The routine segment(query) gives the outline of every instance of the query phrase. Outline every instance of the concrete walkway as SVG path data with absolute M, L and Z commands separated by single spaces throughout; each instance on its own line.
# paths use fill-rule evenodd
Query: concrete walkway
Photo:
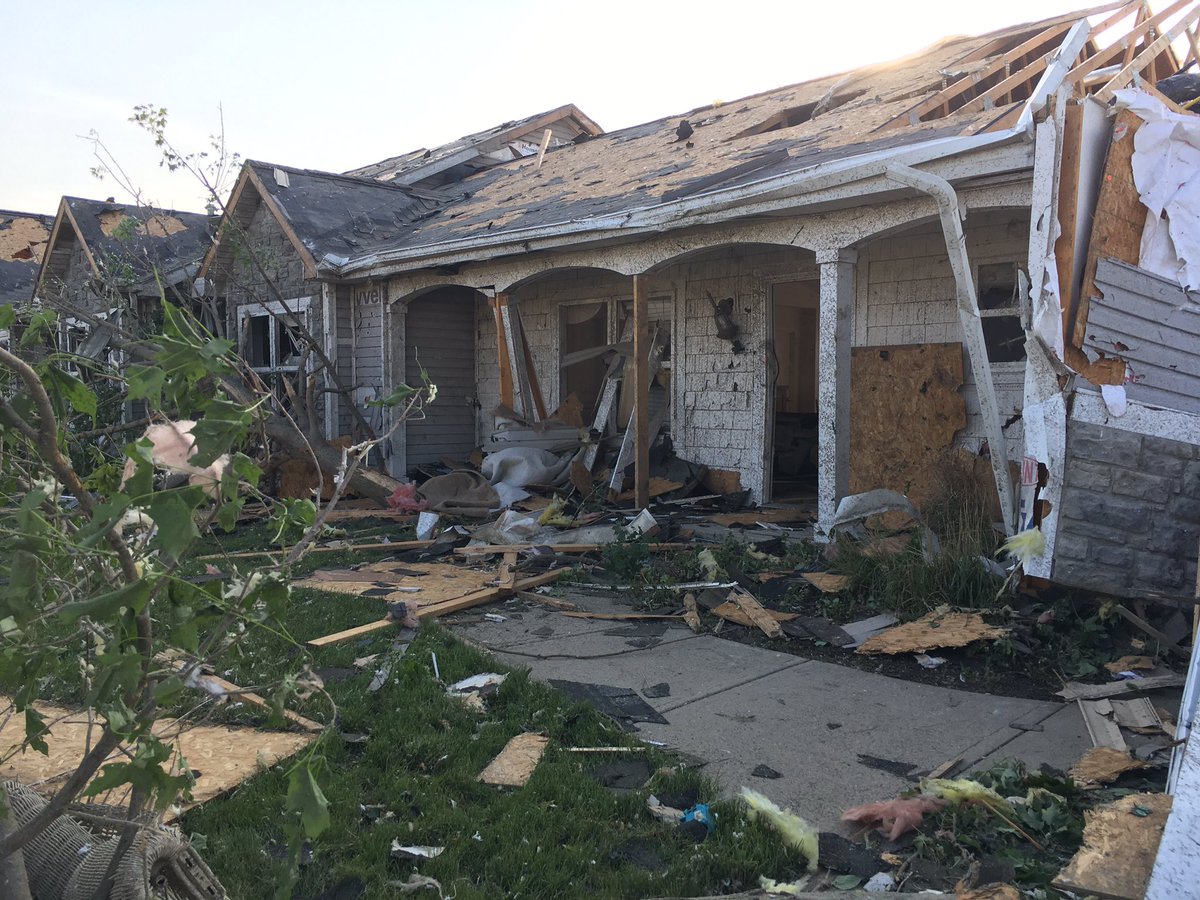
M 515 600 L 481 609 L 507 617 L 502 623 L 471 617 L 450 627 L 511 665 L 529 668 L 534 677 L 609 685 L 636 690 L 669 724 L 638 724 L 637 734 L 707 760 L 705 772 L 731 794 L 748 784 L 822 828 L 834 828 L 846 807 L 894 796 L 914 782 L 860 760 L 859 754 L 910 765 L 918 774 L 960 757 L 963 771 L 1006 757 L 1018 757 L 1034 768 L 1045 762 L 1065 770 L 1091 745 L 1076 705 L 1002 697 L 923 685 L 733 642 L 710 634 L 695 635 L 680 622 L 629 622 L 573 618 L 526 601 Z M 583 609 L 595 612 L 630 612 L 629 608 L 600 595 L 578 594 L 569 598 Z M 753 777 L 750 772 L 761 763 L 782 774 L 778 780 Z M 664 683 L 670 687 L 666 696 L 648 696 L 645 690 Z

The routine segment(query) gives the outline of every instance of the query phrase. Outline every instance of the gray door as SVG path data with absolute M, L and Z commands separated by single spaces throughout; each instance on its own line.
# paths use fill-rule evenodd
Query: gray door
M 406 383 L 413 386 L 421 385 L 421 367 L 425 369 L 437 389 L 436 401 L 425 408 L 424 418 L 407 422 L 407 466 L 436 462 L 445 457 L 464 459 L 476 446 L 475 419 L 475 292 L 468 289 L 447 289 L 433 292 L 411 302 L 408 307 L 405 328 Z

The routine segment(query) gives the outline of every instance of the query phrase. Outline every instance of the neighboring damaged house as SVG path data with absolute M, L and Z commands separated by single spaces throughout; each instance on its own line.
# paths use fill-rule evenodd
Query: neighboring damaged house
M 54 220 L 52 216 L 0 209 L 0 305 L 20 305 L 29 303 L 33 296 L 37 273 L 47 246 Z
M 433 150 L 422 149 L 341 175 L 255 162 L 247 163 L 228 204 L 226 218 L 204 269 L 226 307 L 228 333 L 236 335 L 253 366 L 268 382 L 295 376 L 302 362 L 302 351 L 289 326 L 290 315 L 321 340 L 321 351 L 332 367 L 310 354 L 306 369 L 320 375 L 323 397 L 318 410 L 326 437 L 361 436 L 383 429 L 383 411 L 370 405 L 391 381 L 384 368 L 385 328 L 390 328 L 385 284 L 351 283 L 317 276 L 319 263 L 342 263 L 369 247 L 398 240 L 420 222 L 461 195 L 453 183 L 479 171 L 601 133 L 599 127 L 572 105 L 470 135 Z M 451 330 L 446 345 L 421 343 L 429 350 L 420 361 L 413 356 L 413 378 L 422 363 L 430 368 L 443 397 L 418 427 L 448 431 L 454 448 L 453 434 L 466 433 L 470 448 L 475 445 L 474 341 Z M 424 326 L 431 335 L 440 334 L 439 319 L 444 310 L 430 316 Z M 473 307 L 467 290 L 466 322 L 472 328 Z
M 62 198 L 37 281 L 37 299 L 60 311 L 61 349 L 94 357 L 103 352 L 112 330 L 102 324 L 108 322 L 135 333 L 142 324 L 153 327 L 162 297 L 192 305 L 195 279 L 201 261 L 211 241 L 212 216 L 72 197 Z M 215 305 L 195 307 L 212 325 Z

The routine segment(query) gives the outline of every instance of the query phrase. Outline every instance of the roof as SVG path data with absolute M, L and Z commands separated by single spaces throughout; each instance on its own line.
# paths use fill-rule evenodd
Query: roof
M 393 242 L 448 202 L 450 196 L 420 188 L 371 179 L 303 169 L 257 161 L 247 161 L 229 202 L 226 215 L 244 229 L 248 227 L 260 203 L 264 201 L 304 260 L 310 277 L 315 273 L 316 263 L 327 256 L 345 260 L 367 246 Z M 228 265 L 230 258 L 229 242 L 217 241 L 204 265 L 207 271 L 217 259 Z
M 432 149 L 422 148 L 347 172 L 347 175 L 430 187 L 457 181 L 473 173 L 502 163 L 537 154 L 546 129 L 551 132 L 550 147 L 559 147 L 583 137 L 588 138 L 602 134 L 603 130 L 572 103 L 551 110 L 494 126 Z
M 518 240 L 530 229 L 585 228 L 589 220 L 619 220 L 630 213 L 755 182 L 792 175 L 832 161 L 848 160 L 955 136 L 998 135 L 1011 129 L 1076 21 L 1116 9 L 1111 5 L 1015 26 L 978 37 L 949 37 L 909 57 L 772 90 L 731 102 L 700 107 L 550 150 L 540 166 L 525 158 L 473 175 L 456 185 L 466 194 L 389 242 L 378 243 L 347 268 L 359 273 L 390 251 L 415 260 L 423 249 L 454 242 Z M 1137 4 L 1126 4 L 1103 24 L 1134 16 Z M 1094 54 L 1098 48 L 1088 37 L 1082 55 Z
M 42 214 L 0 209 L 0 305 L 22 303 L 31 300 L 39 266 L 48 243 L 54 217 Z
M 209 215 L 73 197 L 64 197 L 56 219 L 42 275 L 65 277 L 78 239 L 95 275 L 117 279 L 125 289 L 146 289 L 157 279 L 173 284 L 193 274 L 209 245 L 215 219 Z

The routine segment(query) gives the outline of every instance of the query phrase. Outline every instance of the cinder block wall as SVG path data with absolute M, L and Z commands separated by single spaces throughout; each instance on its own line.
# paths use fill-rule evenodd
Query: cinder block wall
M 1195 587 L 1197 543 L 1200 538 L 1200 446 L 1130 432 L 1114 427 L 1074 421 L 1069 424 L 1065 485 L 1055 547 L 1053 578 L 1060 583 L 1133 597 L 1158 591 L 1190 597 Z

